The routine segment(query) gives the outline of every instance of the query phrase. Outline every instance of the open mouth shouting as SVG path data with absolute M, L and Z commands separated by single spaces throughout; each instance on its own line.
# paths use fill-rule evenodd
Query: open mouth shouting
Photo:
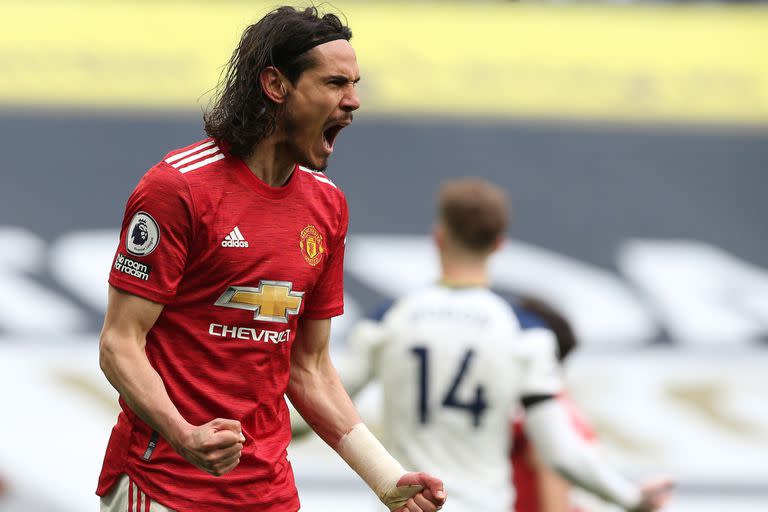
M 332 153 L 335 141 L 342 129 L 351 124 L 352 121 L 351 118 L 343 121 L 335 121 L 325 128 L 322 135 L 323 141 L 323 146 L 326 153 L 330 155 Z

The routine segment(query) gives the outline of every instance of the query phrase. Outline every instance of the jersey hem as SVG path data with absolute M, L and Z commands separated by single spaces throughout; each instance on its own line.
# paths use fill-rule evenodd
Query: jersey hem
M 192 512 L 202 510 L 213 512 L 230 512 L 236 510 L 257 510 L 267 512 L 295 512 L 299 510 L 300 504 L 296 490 L 286 495 L 276 496 L 271 501 L 254 504 L 243 504 L 235 505 L 228 502 L 218 503 L 178 497 L 178 495 L 170 494 L 140 478 L 135 478 L 135 473 L 126 468 L 125 473 L 139 488 L 145 494 L 159 503 L 177 512 Z M 254 505 L 258 507 L 254 509 Z

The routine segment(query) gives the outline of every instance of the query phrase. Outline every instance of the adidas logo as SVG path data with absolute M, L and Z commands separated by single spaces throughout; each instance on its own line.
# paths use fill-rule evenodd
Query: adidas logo
M 245 239 L 237 226 L 224 238 L 224 239 L 221 243 L 221 247 L 243 247 L 247 248 L 249 245 Z

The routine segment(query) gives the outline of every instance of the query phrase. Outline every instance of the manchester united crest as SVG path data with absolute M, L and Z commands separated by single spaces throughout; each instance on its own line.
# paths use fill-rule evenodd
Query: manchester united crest
M 300 246 L 302 254 L 307 263 L 315 267 L 322 259 L 325 249 L 323 245 L 323 237 L 313 225 L 309 225 L 300 232 Z

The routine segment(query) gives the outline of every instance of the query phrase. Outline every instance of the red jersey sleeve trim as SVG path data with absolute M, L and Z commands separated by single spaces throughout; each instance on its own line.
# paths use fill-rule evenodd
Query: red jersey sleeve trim
M 339 306 L 335 306 L 333 307 L 310 311 L 305 311 L 302 316 L 305 318 L 312 320 L 320 320 L 327 319 L 339 316 L 343 314 L 344 310 L 343 304 Z
M 175 293 L 162 293 L 144 286 L 138 283 L 118 278 L 114 275 L 110 275 L 108 280 L 109 284 L 121 290 L 151 301 L 154 302 L 166 305 L 173 301 L 175 297 Z

